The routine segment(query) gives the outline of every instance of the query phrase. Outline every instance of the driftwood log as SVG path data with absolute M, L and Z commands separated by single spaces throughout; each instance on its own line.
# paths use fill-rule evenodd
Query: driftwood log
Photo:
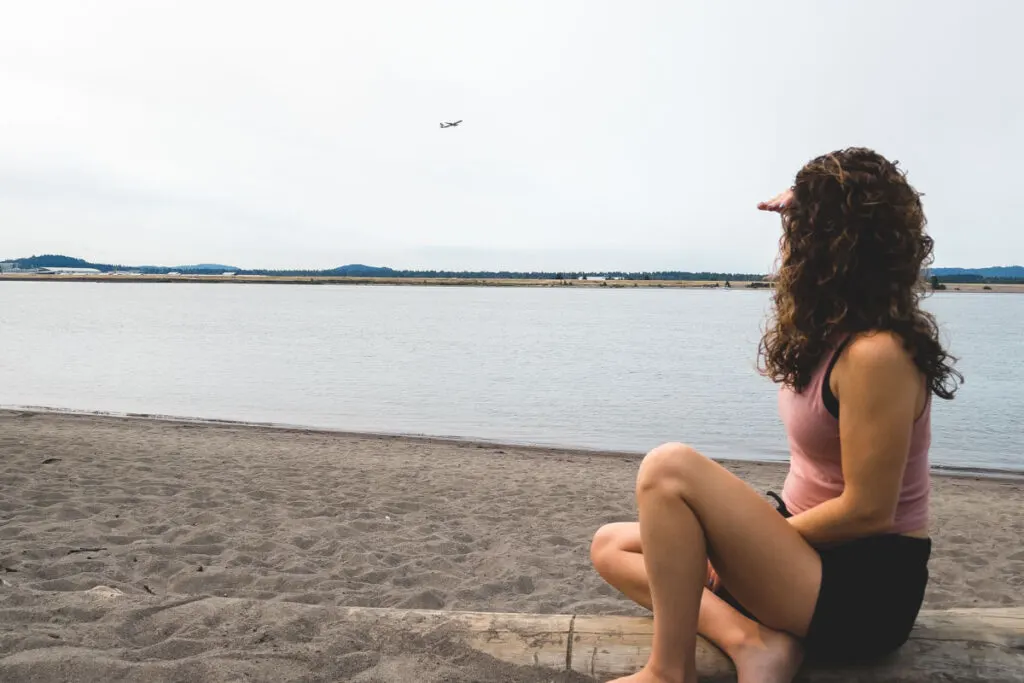
M 555 671 L 574 671 L 602 680 L 638 671 L 646 662 L 652 637 L 652 620 L 640 617 L 458 612 L 324 606 L 198 596 L 188 601 L 189 607 L 208 614 L 231 613 L 239 609 L 258 610 L 267 621 L 297 610 L 321 624 L 345 622 L 388 627 L 389 631 L 418 636 L 442 635 L 446 638 L 510 664 L 542 667 Z M 1024 607 L 1020 608 L 923 610 L 909 642 L 895 654 L 875 664 L 856 668 L 806 668 L 797 679 L 805 682 L 892 681 L 1024 682 Z M 702 681 L 735 681 L 732 664 L 719 650 L 702 640 L 698 644 L 698 671 Z M 98 587 L 86 592 L 92 599 L 119 601 L 127 596 L 115 589 Z
M 390 621 L 420 632 L 438 628 L 451 628 L 468 646 L 509 663 L 575 671 L 600 679 L 634 673 L 647 662 L 652 634 L 652 622 L 649 618 L 619 617 L 415 611 L 354 608 L 339 608 L 354 617 Z M 910 641 L 894 655 L 874 665 L 854 668 L 804 670 L 798 680 L 809 681 L 1024 681 L 1024 608 L 923 611 Z M 698 645 L 698 671 L 702 680 L 734 680 L 734 670 L 729 660 L 716 648 L 701 640 Z

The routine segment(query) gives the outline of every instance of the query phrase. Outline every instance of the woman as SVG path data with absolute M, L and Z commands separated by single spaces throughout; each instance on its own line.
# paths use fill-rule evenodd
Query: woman
M 636 489 L 639 523 L 606 525 L 595 535 L 591 556 L 600 575 L 630 598 L 654 611 L 654 639 L 647 667 L 622 681 L 695 683 L 695 638 L 699 632 L 732 657 L 741 683 L 789 683 L 805 657 L 841 661 L 864 661 L 892 652 L 907 640 L 923 599 L 930 548 L 928 514 L 931 395 L 950 400 L 962 379 L 940 342 L 935 320 L 918 306 L 923 290 L 922 268 L 930 262 L 932 247 L 919 197 L 897 166 L 869 149 L 844 149 L 812 160 L 798 172 L 794 186 L 758 208 L 782 214 L 781 261 L 774 296 L 774 317 L 759 346 L 762 372 L 780 385 L 779 407 L 791 448 L 791 463 L 778 510 L 734 475 L 685 444 L 665 444 L 648 453 L 640 466 Z

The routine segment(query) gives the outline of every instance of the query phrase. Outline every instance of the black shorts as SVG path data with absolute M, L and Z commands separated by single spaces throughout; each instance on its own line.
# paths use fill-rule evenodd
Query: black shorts
M 848 663 L 869 661 L 891 653 L 907 641 L 921 607 L 929 575 L 927 567 L 931 550 L 931 540 L 888 533 L 818 549 L 823 568 L 820 591 L 804 643 L 808 659 L 833 663 Z M 754 617 L 723 589 L 721 597 L 748 616 Z M 771 491 L 780 513 L 787 518 L 791 515 L 780 498 Z

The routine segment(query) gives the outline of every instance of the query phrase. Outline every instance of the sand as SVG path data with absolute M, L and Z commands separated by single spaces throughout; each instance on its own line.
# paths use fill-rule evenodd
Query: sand
M 435 440 L 101 417 L 0 411 L 0 681 L 411 681 L 560 681 L 539 670 L 513 668 L 451 646 L 442 635 L 412 638 L 377 624 L 333 622 L 331 609 L 340 605 L 550 613 L 643 614 L 600 581 L 588 564 L 588 540 L 599 524 L 634 518 L 632 490 L 639 454 L 597 454 Z M 926 608 L 1020 605 L 1024 594 L 1024 487 L 1020 481 L 936 476 L 933 507 L 935 549 Z M 778 464 L 730 463 L 730 468 L 760 490 L 780 487 L 785 472 Z M 202 596 L 241 598 L 232 609 L 211 610 Z M 110 601 L 84 591 L 106 585 L 126 594 Z

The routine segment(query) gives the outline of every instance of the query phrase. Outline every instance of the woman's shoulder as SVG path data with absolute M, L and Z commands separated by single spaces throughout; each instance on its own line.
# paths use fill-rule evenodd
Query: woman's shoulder
M 840 376 L 854 376 L 860 381 L 881 380 L 881 384 L 887 385 L 902 378 L 918 382 L 920 374 L 911 353 L 906 347 L 904 339 L 897 333 L 886 330 L 872 330 L 851 335 L 837 367 Z
M 912 361 L 912 357 L 906 346 L 905 340 L 898 333 L 888 330 L 870 330 L 851 334 L 846 344 L 846 354 L 861 361 L 882 362 Z

